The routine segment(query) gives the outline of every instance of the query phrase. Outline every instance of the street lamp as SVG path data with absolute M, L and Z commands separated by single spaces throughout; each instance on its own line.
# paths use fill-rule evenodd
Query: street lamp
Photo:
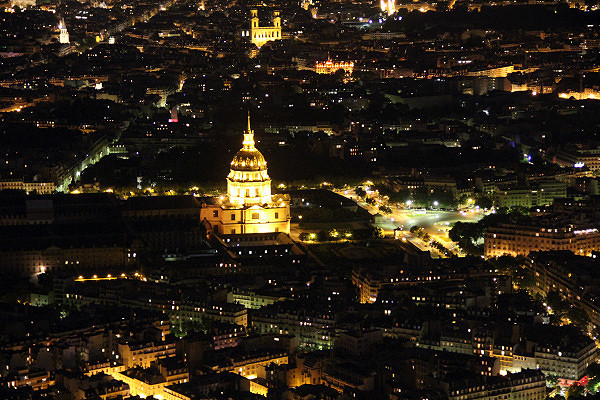
M 407 206 L 411 206 L 412 204 L 412 200 L 407 200 L 406 203 Z
M 439 206 L 439 202 L 438 201 L 434 201 L 433 204 L 433 206 L 438 207 Z

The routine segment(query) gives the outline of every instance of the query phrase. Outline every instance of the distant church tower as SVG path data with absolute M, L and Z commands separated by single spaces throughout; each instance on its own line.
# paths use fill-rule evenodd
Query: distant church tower
M 281 19 L 279 11 L 273 11 L 272 26 L 261 26 L 258 16 L 258 9 L 251 9 L 250 30 L 242 32 L 242 36 L 248 36 L 252 42 L 259 48 L 269 41 L 280 40 L 281 38 Z
M 380 0 L 380 5 L 381 11 L 386 13 L 390 15 L 394 14 L 397 10 L 396 9 L 395 0 Z
M 63 17 L 59 24 L 60 35 L 59 33 L 59 43 L 64 44 L 69 44 L 70 42 L 69 38 L 69 34 Z

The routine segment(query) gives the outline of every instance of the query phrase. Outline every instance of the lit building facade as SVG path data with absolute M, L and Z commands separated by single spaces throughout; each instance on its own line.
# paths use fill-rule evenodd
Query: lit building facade
M 527 207 L 548 205 L 552 203 L 555 198 L 565 198 L 567 195 L 567 183 L 552 179 L 547 179 L 539 182 L 533 182 L 530 186 L 524 187 L 514 187 L 501 185 L 497 185 L 494 194 L 494 199 L 496 207 Z
M 261 26 L 258 16 L 258 9 L 250 9 L 251 14 L 250 29 L 242 31 L 242 37 L 246 37 L 250 39 L 251 42 L 260 48 L 267 42 L 281 39 L 281 19 L 279 11 L 273 11 L 272 25 L 268 26 Z
M 272 353 L 272 352 L 265 351 L 263 352 L 259 352 L 252 355 L 234 355 L 228 358 L 228 363 L 215 363 L 207 367 L 216 372 L 232 372 L 249 379 L 254 379 L 258 376 L 263 374 L 260 369 L 272 364 L 280 365 L 289 364 L 289 357 L 287 353 L 279 352 Z
M 124 342 L 118 344 L 118 349 L 122 359 L 123 365 L 127 368 L 140 367 L 145 368 L 149 368 L 151 364 L 162 358 L 175 356 L 175 342 L 166 342 L 144 342 L 132 343 Z
M 4 180 L 0 182 L 0 190 L 19 190 L 24 191 L 28 194 L 32 193 L 43 194 L 50 194 L 54 192 L 56 188 L 55 184 L 50 181 L 39 182 L 35 182 L 20 180 Z
M 546 378 L 542 372 L 535 370 L 524 370 L 522 372 L 508 375 L 500 378 L 495 377 L 486 379 L 462 380 L 458 380 L 455 382 L 443 382 L 449 400 L 494 399 L 492 400 L 509 399 L 525 399 L 529 400 L 542 399 L 546 397 Z
M 303 349 L 312 349 L 319 350 L 331 348 L 333 343 L 333 335 L 335 331 L 335 319 L 331 316 L 323 313 L 323 309 L 319 310 L 315 308 L 308 308 L 298 304 L 293 301 L 287 302 L 279 302 L 273 305 L 263 307 L 255 311 L 252 315 L 251 325 L 253 330 L 260 334 L 291 335 L 298 337 L 298 346 Z
M 319 74 L 330 74 L 335 72 L 339 70 L 344 70 L 348 74 L 352 74 L 354 67 L 354 63 L 352 62 L 328 60 L 324 62 L 317 62 L 315 65 L 315 71 Z
M 531 267 L 535 281 L 534 291 L 542 296 L 546 296 L 548 292 L 555 291 L 560 293 L 576 306 L 582 308 L 588 315 L 592 324 L 596 326 L 600 325 L 600 302 L 595 290 L 594 279 L 590 278 L 590 272 L 595 270 L 596 266 L 595 254 L 590 258 L 584 259 L 590 264 L 583 263 L 583 258 L 563 252 L 543 252 L 534 253 L 529 256 L 532 261 Z
M 502 224 L 487 229 L 484 239 L 484 254 L 486 258 L 508 255 L 514 256 L 521 255 L 527 256 L 531 251 L 567 250 L 579 255 L 589 255 L 594 251 L 600 250 L 600 232 L 595 228 L 586 229 L 582 228 L 578 229 L 570 225 L 562 227 L 550 228 L 509 224 Z
M 175 368 L 166 368 L 161 362 L 151 363 L 158 367 L 158 372 L 150 369 L 131 369 L 126 371 L 113 373 L 112 377 L 128 385 L 132 396 L 139 396 L 143 398 L 150 396 L 161 399 L 170 398 L 168 393 L 165 393 L 165 387 L 188 382 L 189 380 L 189 373 L 185 365 L 179 365 Z M 168 360 L 162 360 L 164 364 L 168 364 Z M 177 364 L 173 361 L 172 364 Z
M 593 147 L 589 148 L 579 148 L 575 147 L 573 148 L 563 149 L 558 151 L 556 155 L 552 159 L 552 161 L 564 167 L 573 167 L 577 168 L 586 167 L 593 171 L 597 171 L 600 170 L 600 148 Z
M 290 198 L 288 194 L 271 195 L 271 180 L 267 171 L 267 165 L 263 155 L 255 148 L 254 134 L 250 125 L 250 118 L 248 118 L 248 128 L 244 134 L 243 147 L 236 154 L 231 163 L 231 169 L 227 179 L 227 195 L 203 206 L 201 213 L 201 219 L 207 221 L 213 233 L 222 234 L 236 234 L 280 232 L 289 234 L 290 228 Z
M 587 368 L 598 360 L 598 349 L 593 341 L 589 340 L 588 342 L 580 343 L 581 342 L 574 343 L 569 346 L 536 346 L 534 355 L 536 360 L 538 369 L 542 370 L 545 374 L 557 376 L 563 379 L 570 380 L 578 380 L 582 378 L 586 375 Z

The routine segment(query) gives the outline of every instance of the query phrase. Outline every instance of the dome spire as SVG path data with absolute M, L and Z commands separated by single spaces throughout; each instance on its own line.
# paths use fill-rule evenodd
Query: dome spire
M 250 116 L 250 112 L 249 110 L 247 111 L 248 115 L 248 121 L 247 132 L 251 132 L 251 125 Z
M 244 132 L 243 147 L 244 150 L 255 150 L 255 147 L 254 134 L 251 128 L 250 116 L 250 112 L 248 109 L 248 123 L 246 132 Z

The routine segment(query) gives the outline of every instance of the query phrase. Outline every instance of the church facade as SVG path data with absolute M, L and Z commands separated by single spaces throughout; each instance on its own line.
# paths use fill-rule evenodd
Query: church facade
M 260 25 L 258 14 L 258 9 L 251 9 L 250 30 L 242 30 L 242 37 L 246 37 L 259 48 L 269 41 L 280 40 L 282 39 L 281 34 L 281 19 L 279 11 L 273 11 L 272 25 Z
M 244 136 L 243 145 L 233 158 L 227 178 L 227 195 L 212 199 L 204 204 L 201 213 L 201 219 L 207 223 L 209 229 L 212 233 L 225 235 L 280 232 L 290 234 L 290 197 L 286 194 L 271 194 L 271 182 L 264 157 L 255 146 L 254 135 L 250 125 L 250 120 L 248 116 L 248 126 Z

